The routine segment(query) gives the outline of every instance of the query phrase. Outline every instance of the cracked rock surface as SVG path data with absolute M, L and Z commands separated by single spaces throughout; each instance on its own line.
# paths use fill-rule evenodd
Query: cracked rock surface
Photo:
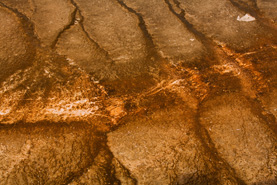
M 99 1 L 79 0 L 1 0 L 0 6 L 0 185 L 35 184 L 105 185 L 168 184 L 269 185 L 277 184 L 277 154 L 276 145 L 277 127 L 276 123 L 277 109 L 277 36 L 276 13 L 277 5 L 275 0 L 190 0 L 105 0 Z

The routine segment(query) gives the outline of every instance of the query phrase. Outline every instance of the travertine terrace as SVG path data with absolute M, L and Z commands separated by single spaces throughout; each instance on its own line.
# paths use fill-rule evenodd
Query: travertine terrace
M 277 0 L 0 0 L 0 185 L 35 185 L 39 184 L 100 185 L 110 184 L 137 185 L 272 185 L 277 184 L 277 154 L 276 145 L 277 127 L 276 123 L 277 105 Z

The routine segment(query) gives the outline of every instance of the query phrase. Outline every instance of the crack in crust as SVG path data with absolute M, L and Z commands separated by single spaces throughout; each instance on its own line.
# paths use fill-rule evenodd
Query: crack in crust
M 106 56 L 109 60 L 113 61 L 109 56 L 108 52 L 101 47 L 96 41 L 91 38 L 89 34 L 86 30 L 83 24 L 84 20 L 84 18 L 82 14 L 82 12 L 78 5 L 77 4 L 74 0 L 70 0 L 71 4 L 76 8 L 76 12 L 72 18 L 73 25 L 74 23 L 75 25 L 77 21 L 80 25 L 82 30 L 90 41 L 91 42 L 95 44 L 98 49 L 99 47 L 99 50 L 104 52 Z M 80 15 L 80 19 L 78 19 L 76 18 L 77 14 L 77 12 L 79 17 Z
M 263 73 L 254 66 L 250 57 L 258 52 L 260 48 L 242 53 L 235 52 L 226 46 L 226 44 L 213 39 L 196 29 L 193 24 L 186 19 L 186 11 L 182 9 L 178 0 L 163 0 L 169 10 L 182 24 L 199 41 L 205 46 L 207 52 L 201 61 L 208 64 L 203 67 L 197 64 L 190 65 L 184 64 L 177 65 L 167 64 L 161 67 L 168 76 L 142 92 L 122 95 L 108 95 L 104 85 L 93 80 L 84 70 L 75 66 L 70 66 L 64 58 L 60 58 L 52 53 L 56 49 L 56 45 L 62 35 L 75 24 L 79 24 L 83 32 L 90 41 L 110 59 L 108 52 L 101 47 L 89 34 L 84 27 L 84 17 L 78 5 L 74 0 L 69 1 L 74 7 L 69 23 L 60 31 L 51 46 L 50 51 L 35 51 L 41 61 L 26 69 L 18 71 L 7 80 L 3 82 L 4 87 L 0 90 L 1 100 L 13 98 L 14 102 L 8 102 L 2 101 L 1 107 L 6 102 L 8 108 L 0 111 L 0 118 L 19 108 L 29 105 L 34 108 L 37 102 L 48 103 L 48 106 L 37 106 L 38 111 L 47 108 L 45 114 L 51 113 L 61 117 L 65 114 L 71 116 L 77 115 L 82 120 L 90 124 L 94 121 L 92 118 L 84 119 L 88 114 L 102 119 L 108 126 L 102 130 L 98 128 L 102 133 L 112 132 L 127 122 L 130 117 L 144 115 L 148 121 L 151 111 L 163 110 L 165 106 L 174 107 L 176 102 L 182 104 L 181 108 L 188 108 L 194 111 L 192 121 L 194 125 L 190 128 L 197 140 L 203 148 L 203 156 L 213 170 L 219 170 L 213 173 L 219 177 L 221 172 L 230 177 L 239 184 L 247 184 L 239 178 L 236 171 L 219 153 L 207 127 L 203 126 L 200 121 L 202 105 L 212 98 L 224 93 L 218 91 L 223 89 L 216 80 L 211 82 L 207 80 L 213 73 L 220 77 L 227 76 L 227 80 L 231 78 L 237 79 L 242 87 L 238 86 L 232 90 L 242 93 L 252 107 L 249 108 L 257 118 L 259 126 L 264 124 L 273 130 L 276 136 L 276 119 L 265 111 L 263 103 L 259 100 L 260 94 L 269 91 L 270 85 Z M 147 47 L 148 57 L 155 57 L 155 60 L 166 59 L 159 55 L 152 36 L 149 31 L 143 15 L 129 6 L 122 0 L 116 0 L 118 4 L 129 13 L 137 16 L 139 28 L 143 34 Z M 136 184 L 137 180 L 132 177 L 131 170 L 126 169 L 113 155 L 107 148 L 106 138 L 99 142 L 102 148 L 107 149 L 109 156 L 102 170 L 113 180 L 120 183 L 118 170 L 122 172 Z M 231 4 L 243 11 L 249 12 L 256 17 L 261 25 L 274 30 L 274 26 L 268 22 L 262 23 L 265 19 L 259 11 L 255 0 L 253 0 L 254 8 L 245 8 L 246 4 L 241 1 L 230 0 Z M 26 16 L 0 2 L 0 6 L 8 9 L 18 16 L 26 28 L 26 32 L 33 39 L 32 43 L 39 42 L 33 31 L 33 24 Z M 94 166 L 91 160 L 82 170 L 67 179 L 65 183 L 71 183 L 86 173 L 85 169 Z M 242 121 L 242 138 L 247 143 L 246 120 L 240 111 L 238 118 Z M 46 119 L 55 119 L 52 117 L 42 117 L 38 119 L 40 115 L 36 115 L 30 120 L 37 122 Z M 188 178 L 191 183 L 200 172 L 196 171 Z M 22 119 L 28 119 L 21 113 L 11 115 L 16 118 L 22 116 Z M 174 153 L 174 161 L 180 162 L 181 157 Z M 18 96 L 11 96 L 14 91 L 19 92 Z M 229 112 L 236 112 L 232 106 Z M 39 56 L 39 52 L 43 53 L 46 57 Z M 70 99 L 62 101 L 63 96 Z M 72 96 L 75 92 L 82 95 Z M 41 91 L 36 91 L 38 85 Z M 173 171 L 173 177 L 178 175 Z M 276 46 L 269 45 L 276 50 Z M 8 110 L 10 105 L 15 106 Z M 170 167 L 165 166 L 168 172 Z M 193 160 L 198 160 L 196 155 Z M 52 60 L 55 56 L 58 60 Z M 33 9 L 37 11 L 34 4 Z M 77 111 L 72 111 L 75 107 Z

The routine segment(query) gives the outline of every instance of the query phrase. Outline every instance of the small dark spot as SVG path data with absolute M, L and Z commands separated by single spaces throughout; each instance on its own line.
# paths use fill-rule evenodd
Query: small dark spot
M 132 102 L 129 100 L 128 99 L 124 105 L 124 109 L 128 111 L 132 111 L 136 109 L 137 107 L 137 105 L 133 102 Z

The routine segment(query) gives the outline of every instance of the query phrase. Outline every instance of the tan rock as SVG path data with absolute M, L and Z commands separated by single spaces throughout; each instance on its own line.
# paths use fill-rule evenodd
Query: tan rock
M 145 41 L 142 33 L 138 25 L 139 21 L 135 15 L 129 13 L 120 6 L 117 2 L 112 0 L 97 1 L 75 0 L 78 5 L 84 18 L 84 29 L 88 32 L 89 36 L 99 44 L 109 55 L 113 61 L 121 63 L 132 62 L 142 60 L 144 60 L 146 56 L 145 45 Z
M 171 107 L 165 109 L 158 110 L 152 114 L 137 118 L 135 117 L 130 119 L 127 124 L 121 127 L 108 135 L 108 144 L 113 154 L 117 159 L 121 163 L 129 170 L 131 175 L 136 179 L 138 184 L 207 184 L 237 184 L 237 179 L 233 175 L 220 159 L 214 159 L 203 145 L 200 138 L 195 131 L 193 119 L 193 113 L 188 110 Z M 216 168 L 218 162 L 220 167 Z M 221 173 L 220 178 L 217 173 Z
M 192 184 L 231 185 L 276 184 L 276 98 L 277 79 L 276 46 L 276 26 L 274 22 L 274 2 L 262 0 L 205 0 L 186 1 L 182 0 L 101 0 L 1 0 L 0 6 L 0 185 L 29 184 L 112 184 L 116 185 L 123 184 Z
M 264 119 L 251 110 L 256 108 L 244 96 L 236 94 L 224 94 L 224 95 L 213 98 L 204 103 L 201 109 L 200 122 L 206 129 L 220 156 L 228 162 L 242 180 L 248 184 L 262 183 L 263 184 L 272 184 L 276 183 L 275 175 L 276 173 L 276 136 Z
M 124 0 L 127 6 L 133 9 L 142 16 L 145 22 L 147 30 L 152 37 L 155 45 L 157 49 L 161 56 L 169 59 L 176 63 L 186 61 L 192 61 L 201 58 L 204 49 L 200 42 L 194 36 L 179 19 L 170 12 L 169 8 L 165 2 L 152 0 L 146 1 L 140 0 L 136 1 Z
M 9 127 L 1 128 L 0 155 L 0 160 L 1 164 L 0 169 L 0 184 L 7 185 L 16 184 L 64 184 L 70 182 L 72 178 L 90 165 L 94 157 L 97 153 L 95 149 L 100 139 L 87 124 L 81 123 L 69 124 L 62 124 L 56 125 L 52 123 L 42 122 L 36 126 L 32 126 L 31 130 L 29 125 L 14 127 Z
M 226 45 L 234 50 L 241 51 L 251 48 L 256 47 L 260 43 L 266 38 L 270 39 L 274 39 L 274 33 L 272 33 L 265 28 L 261 26 L 257 21 L 245 22 L 243 21 L 241 22 L 237 20 L 238 16 L 241 17 L 245 16 L 246 13 L 242 11 L 238 8 L 232 5 L 230 1 L 226 0 L 220 1 L 212 0 L 204 1 L 200 0 L 192 1 L 188 1 L 180 0 L 180 6 L 185 12 L 185 17 L 197 30 L 201 32 L 207 36 L 220 43 L 221 42 L 226 44 Z
M 30 46 L 30 39 L 24 26 L 28 27 L 28 22 L 24 22 L 23 18 L 11 10 L 5 7 L 0 5 L 0 17 L 1 21 L 0 30 L 0 72 L 1 70 L 0 77 L 0 83 L 7 77 L 13 73 L 17 70 L 22 68 L 26 68 L 26 66 L 29 66 L 32 62 L 35 51 L 34 47 Z M 30 31 L 32 30 L 27 30 Z
M 40 39 L 43 46 L 51 46 L 58 36 L 61 31 L 72 21 L 75 8 L 68 0 L 48 0 L 44 1 L 36 0 L 32 0 L 33 5 L 35 8 L 31 17 L 31 19 L 34 23 L 36 33 Z
M 112 61 L 108 57 L 105 52 L 98 47 L 96 43 L 91 41 L 83 30 L 81 25 L 77 23 L 69 29 L 64 32 L 60 37 L 57 43 L 56 47 L 57 52 L 61 55 L 66 56 L 67 60 L 74 65 L 78 65 L 89 73 L 92 73 L 100 79 L 104 78 L 104 77 L 113 79 L 114 77 L 115 79 L 112 69 L 111 65 Z

